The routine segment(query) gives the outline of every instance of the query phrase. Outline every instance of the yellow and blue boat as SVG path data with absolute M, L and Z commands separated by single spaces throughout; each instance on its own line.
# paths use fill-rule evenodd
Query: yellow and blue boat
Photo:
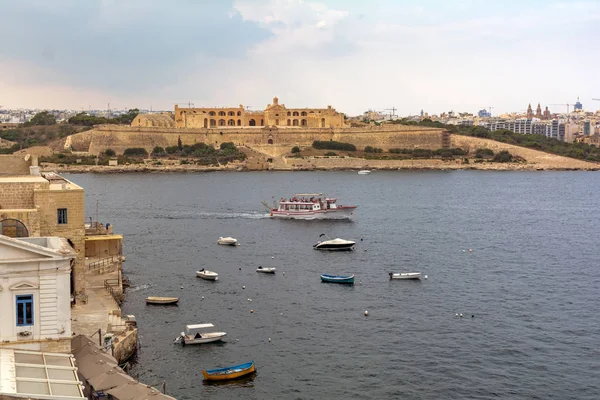
M 223 368 L 208 370 L 202 370 L 203 375 L 205 380 L 210 381 L 227 380 L 239 378 L 253 373 L 256 371 L 254 361 L 252 361 L 247 363 Z
M 354 274 L 347 276 L 343 276 L 327 274 L 322 274 L 321 277 L 322 282 L 333 283 L 350 284 L 354 284 Z

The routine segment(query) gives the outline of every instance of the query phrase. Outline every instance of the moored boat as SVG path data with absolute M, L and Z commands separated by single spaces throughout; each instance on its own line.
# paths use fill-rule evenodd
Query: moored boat
M 160 297 L 150 296 L 145 299 L 146 303 L 149 304 L 155 304 L 170 305 L 177 304 L 180 298 L 176 297 Z
M 390 279 L 407 280 L 418 280 L 422 277 L 420 272 L 400 273 L 395 273 L 389 272 Z
M 289 199 L 281 198 L 279 203 L 270 208 L 264 201 L 263 204 L 270 210 L 270 216 L 274 218 L 311 220 L 318 219 L 350 219 L 353 215 L 357 206 L 343 206 L 337 203 L 337 198 L 324 197 L 322 193 L 314 194 L 296 194 Z
M 338 251 L 351 251 L 356 242 L 339 238 L 333 239 L 328 238 L 328 240 L 318 242 L 312 247 L 317 250 Z M 325 236 L 325 234 L 321 234 L 320 236 Z
M 222 368 L 207 370 L 202 370 L 203 375 L 205 380 L 209 381 L 226 380 L 234 379 L 242 377 L 256 372 L 254 361 L 246 363 Z
M 203 279 L 208 280 L 213 280 L 213 281 L 218 279 L 218 273 L 212 271 L 206 270 L 204 268 L 196 272 L 196 276 Z
M 331 283 L 350 284 L 354 284 L 354 274 L 346 276 L 335 275 L 327 274 L 322 274 L 321 277 L 321 281 L 324 282 Z
M 236 246 L 239 244 L 238 243 L 237 239 L 230 237 L 219 237 L 218 241 L 217 239 L 217 244 L 222 245 L 232 246 Z
M 181 332 L 179 339 L 182 345 L 191 344 L 201 344 L 214 342 L 222 340 L 226 336 L 226 332 L 206 332 L 205 329 L 214 327 L 213 323 L 206 323 L 202 324 L 186 325 L 186 332 Z
M 256 270 L 256 272 L 268 274 L 275 274 L 276 270 L 276 268 L 274 267 L 265 267 L 259 266 Z
M 367 175 L 371 173 L 371 171 L 369 170 L 362 170 L 358 171 L 358 174 L 361 175 Z

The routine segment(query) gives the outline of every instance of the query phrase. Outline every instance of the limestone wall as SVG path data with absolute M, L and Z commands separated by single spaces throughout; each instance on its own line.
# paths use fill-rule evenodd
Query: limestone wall
M 20 155 L 0 155 L 0 175 L 9 175 L 13 176 L 18 175 L 30 175 L 29 167 L 31 164 L 31 159 L 26 160 L 24 155 L 18 154 Z
M 50 187 L 49 186 L 48 182 L 3 182 L 0 186 L 0 209 L 32 209 L 35 207 L 34 196 L 34 191 Z
M 39 213 L 38 213 L 37 209 L 9 209 L 11 210 L 0 209 L 0 220 L 9 219 L 16 219 L 23 223 L 26 227 L 30 236 L 39 238 L 40 234 Z
M 179 129 L 136 127 L 107 125 L 97 127 L 92 131 L 83 132 L 72 136 L 73 143 L 85 144 L 89 139 L 89 153 L 98 154 L 110 148 L 121 155 L 129 147 L 144 147 L 149 152 L 156 146 L 164 147 L 177 145 L 179 137 L 183 144 L 191 145 L 200 142 L 218 146 L 225 141 L 250 147 L 258 147 L 273 146 L 273 148 L 263 152 L 273 155 L 279 155 L 290 151 L 292 146 L 310 146 L 314 140 L 327 141 L 331 140 L 351 143 L 361 149 L 367 146 L 379 147 L 385 150 L 392 148 L 416 148 L 437 149 L 442 147 L 442 129 L 395 125 L 393 126 L 377 127 L 369 126 L 361 128 L 267 128 L 243 127 L 208 129 Z M 74 145 L 79 150 L 85 150 Z

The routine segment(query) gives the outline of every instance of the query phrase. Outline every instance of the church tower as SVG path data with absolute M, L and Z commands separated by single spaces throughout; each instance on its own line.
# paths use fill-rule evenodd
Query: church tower
M 532 104 L 529 104 L 527 110 L 526 117 L 528 118 L 532 118 L 533 116 L 533 111 L 531 105 Z
M 542 113 L 540 103 L 538 103 L 536 111 L 535 117 L 541 119 L 542 117 Z

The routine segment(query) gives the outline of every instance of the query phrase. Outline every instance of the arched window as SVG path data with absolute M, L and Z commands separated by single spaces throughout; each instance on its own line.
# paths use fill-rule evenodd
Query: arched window
M 304 110 L 302 113 L 301 111 L 301 116 L 307 116 L 307 114 Z
M 228 126 L 235 126 L 235 120 L 233 119 L 229 119 L 227 123 Z
M 241 121 L 239 118 L 237 121 L 237 125 L 240 126 L 242 125 Z
M 299 125 L 299 121 L 296 119 L 293 120 L 293 125 L 296 126 L 298 126 Z
M 237 116 L 241 116 L 242 112 L 241 114 L 241 111 L 237 111 Z
M 299 113 L 296 111 L 294 111 L 293 114 L 293 116 L 299 116 Z
M 0 234 L 14 238 L 23 237 L 28 237 L 29 233 L 27 227 L 20 221 L 16 219 L 5 219 L 0 221 Z
M 273 144 L 273 139 L 271 138 L 268 139 L 268 144 Z
M 249 122 L 249 126 L 256 126 L 256 121 L 254 119 L 250 119 Z
M 209 114 L 209 116 L 215 116 L 216 115 L 215 111 L 210 111 Z
M 264 126 L 264 121 L 265 120 L 261 119 L 261 124 L 259 125 Z
M 204 120 L 204 128 L 207 128 L 208 126 L 208 120 L 206 117 Z
M 224 119 L 220 119 L 218 123 L 220 127 L 221 126 L 225 126 L 226 124 L 225 120 Z
M 322 118 L 321 121 L 321 127 L 323 127 L 324 129 L 325 125 L 325 118 Z
M 287 121 L 287 126 L 290 126 L 291 125 L 291 121 L 289 118 Z
M 216 120 L 214 119 L 210 119 L 210 126 L 212 127 L 216 126 Z
M 301 122 L 301 126 L 307 126 L 307 121 L 306 119 L 302 119 Z
M 217 114 L 219 114 L 219 116 L 225 116 L 226 115 L 225 111 L 221 111 Z
M 287 114 L 287 116 L 291 116 L 291 112 L 288 111 Z
M 235 116 L 235 112 L 233 111 L 229 111 L 228 114 L 228 116 Z

